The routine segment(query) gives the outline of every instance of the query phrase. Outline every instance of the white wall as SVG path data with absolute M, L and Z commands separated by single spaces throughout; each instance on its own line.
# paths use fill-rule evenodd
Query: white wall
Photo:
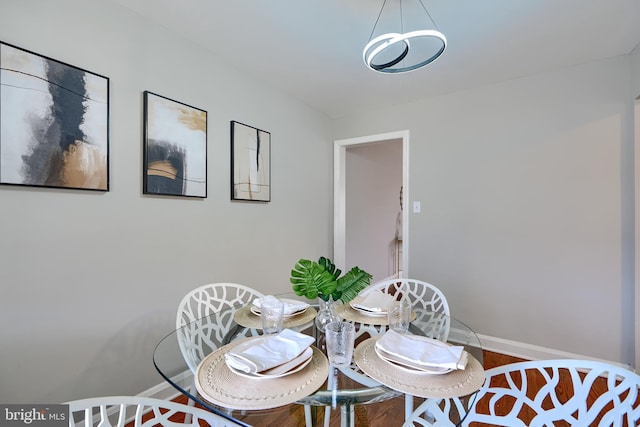
M 397 217 L 400 212 L 400 189 L 402 185 L 402 140 L 393 140 L 380 143 L 365 144 L 346 148 L 346 201 L 346 269 L 358 266 L 373 275 L 372 283 L 385 279 L 394 274 L 396 263 L 395 251 L 396 223 Z
M 622 323 L 623 275 L 622 234 L 632 232 L 622 227 L 621 178 L 621 150 L 631 119 L 629 97 L 629 58 L 625 56 L 443 96 L 336 121 L 336 138 L 348 138 L 409 128 L 412 137 L 410 167 L 411 200 L 422 201 L 422 214 L 411 214 L 409 277 L 426 280 L 441 288 L 448 297 L 453 314 L 481 334 L 614 361 L 631 362 L 623 349 L 630 338 L 622 336 Z
M 330 121 L 302 104 L 248 78 L 211 54 L 111 2 L 78 0 L 3 0 L 0 6 L 0 40 L 110 77 L 110 162 L 111 192 L 100 193 L 0 186 L 0 260 L 0 403 L 52 403 L 97 395 L 136 394 L 164 381 L 152 366 L 152 351 L 159 340 L 173 328 L 177 303 L 189 289 L 214 281 L 242 282 L 265 292 L 289 291 L 289 272 L 298 259 L 330 254 L 331 240 L 332 143 Z M 141 195 L 142 93 L 146 89 L 208 111 L 208 197 L 204 199 L 153 197 Z M 229 201 L 229 120 L 238 120 L 272 133 L 272 202 L 265 204 Z

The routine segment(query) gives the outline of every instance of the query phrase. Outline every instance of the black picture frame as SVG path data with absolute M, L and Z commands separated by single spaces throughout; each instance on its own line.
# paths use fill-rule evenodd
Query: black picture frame
M 186 104 L 149 91 L 144 91 L 143 163 L 143 194 L 204 198 L 207 196 L 207 111 Z
M 109 78 L 37 53 L 0 41 L 0 184 L 100 191 L 109 191 Z
M 236 121 L 231 121 L 231 200 L 237 200 L 263 202 L 271 202 L 271 133 Z

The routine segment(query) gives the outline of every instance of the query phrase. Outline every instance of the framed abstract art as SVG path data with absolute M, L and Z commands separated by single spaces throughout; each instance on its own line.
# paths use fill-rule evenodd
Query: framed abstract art
M 206 198 L 207 194 L 207 112 L 202 110 L 145 90 L 144 95 L 144 143 L 143 166 L 143 194 L 149 194 Z
M 271 133 L 235 121 L 231 121 L 231 200 L 239 200 L 267 202 L 271 201 L 270 166 Z
M 105 191 L 109 191 L 109 78 L 0 41 L 0 184 Z

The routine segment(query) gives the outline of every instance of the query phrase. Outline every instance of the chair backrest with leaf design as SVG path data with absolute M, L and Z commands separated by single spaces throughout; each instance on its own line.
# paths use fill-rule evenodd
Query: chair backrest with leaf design
M 450 310 L 444 293 L 434 285 L 421 280 L 406 278 L 398 278 L 396 279 L 389 279 L 375 283 L 364 289 L 360 294 L 365 295 L 370 292 L 379 291 L 396 296 L 396 299 L 407 298 L 411 301 L 413 307 L 419 308 L 421 310 L 416 310 L 417 316 L 411 323 L 415 325 L 426 335 L 443 341 L 447 340 L 449 333 L 449 322 Z
M 102 427 L 123 427 L 127 426 L 140 427 L 168 426 L 173 425 L 200 427 L 204 425 L 215 427 L 248 426 L 249 425 L 200 408 L 171 401 L 139 396 L 109 396 L 84 399 L 67 402 L 70 410 L 69 427 L 76 427 L 80 426 L 87 427 L 97 426 Z
M 180 348 L 185 359 L 191 370 L 195 372 L 200 361 L 213 350 L 219 348 L 226 338 L 234 323 L 232 310 L 228 310 L 228 315 L 222 315 L 227 309 L 252 302 L 256 298 L 263 297 L 263 294 L 245 285 L 230 283 L 212 283 L 193 289 L 184 296 L 178 307 L 176 321 L 176 328 L 182 328 L 178 333 Z M 212 318 L 208 321 L 207 317 L 213 314 L 219 314 Z
M 558 359 L 520 362 L 499 366 L 486 371 L 486 381 L 479 391 L 471 408 L 466 408 L 466 402 L 458 399 L 445 400 L 427 399 L 408 418 L 403 427 L 426 426 L 455 426 L 460 413 L 468 413 L 461 426 L 488 425 L 508 427 L 552 427 L 556 425 L 621 427 L 640 425 L 640 375 L 619 366 L 604 362 L 588 360 Z

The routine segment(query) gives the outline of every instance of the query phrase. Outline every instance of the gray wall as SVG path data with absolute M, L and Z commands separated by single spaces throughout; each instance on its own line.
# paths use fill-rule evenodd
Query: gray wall
M 481 334 L 609 360 L 633 363 L 632 313 L 622 310 L 629 288 L 633 289 L 633 266 L 628 264 L 628 237 L 634 233 L 621 218 L 629 216 L 630 203 L 622 204 L 634 175 L 622 171 L 621 155 L 633 145 L 630 94 L 630 57 L 624 56 L 501 83 L 342 119 L 336 121 L 336 139 L 410 129 L 410 192 L 405 203 L 420 199 L 423 213 L 409 215 L 410 253 L 408 276 L 429 281 L 442 289 L 448 297 L 453 315 L 470 325 Z
M 289 290 L 289 272 L 299 257 L 314 258 L 331 253 L 332 122 L 302 104 L 247 77 L 213 55 L 109 1 L 63 0 L 3 0 L 0 6 L 0 40 L 109 77 L 111 82 L 110 129 L 111 192 L 100 193 L 2 186 L 0 190 L 0 325 L 0 403 L 57 402 L 84 397 L 115 394 L 137 394 L 163 381 L 152 365 L 153 346 L 174 326 L 176 306 L 187 291 L 204 283 L 223 281 L 245 283 L 262 291 L 281 292 Z M 145 89 L 208 111 L 208 197 L 204 199 L 153 197 L 141 195 L 142 93 Z M 229 201 L 229 120 L 241 121 L 272 133 L 272 201 L 266 204 Z

